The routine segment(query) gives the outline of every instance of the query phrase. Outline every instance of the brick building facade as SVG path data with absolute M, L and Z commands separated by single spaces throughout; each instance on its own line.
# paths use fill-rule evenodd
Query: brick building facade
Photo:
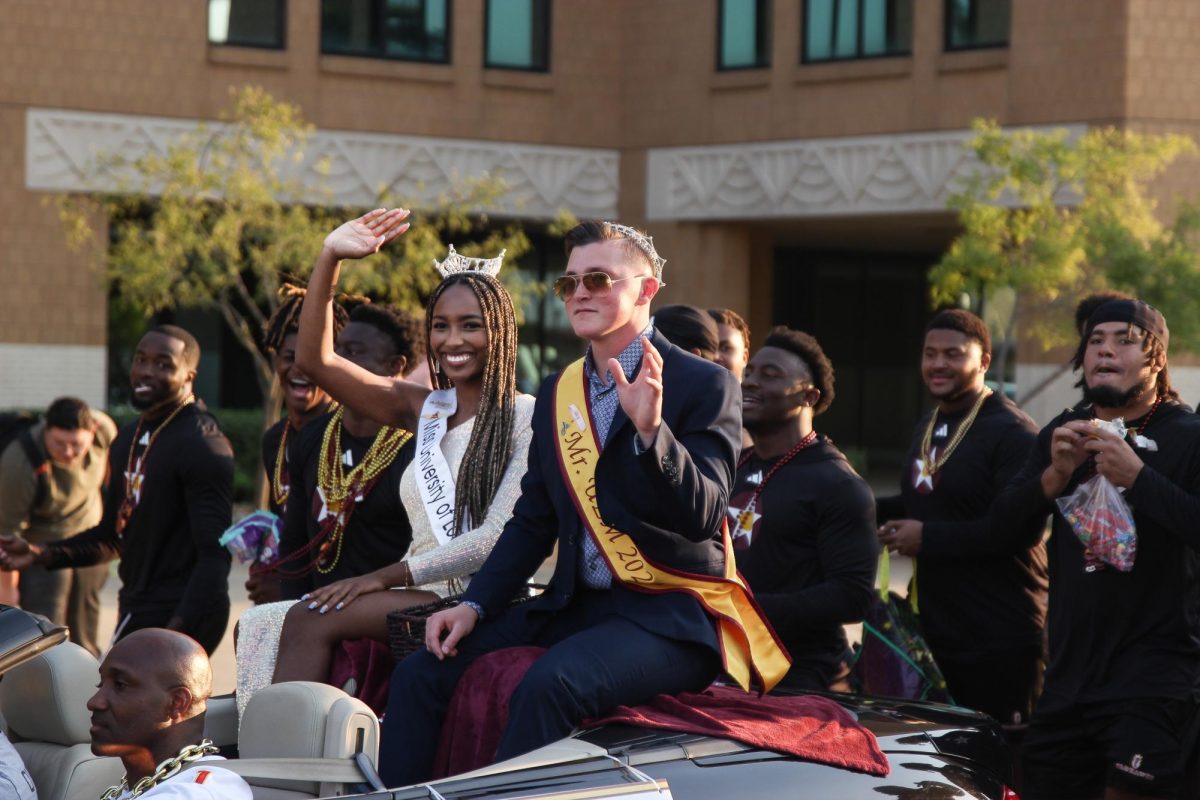
M 514 192 L 500 212 L 539 225 L 559 207 L 647 226 L 668 261 L 666 301 L 731 307 L 744 312 L 758 335 L 777 322 L 805 328 L 821 338 L 838 369 L 839 399 L 823 425 L 842 443 L 886 454 L 903 447 L 923 400 L 916 367 L 926 294 L 923 274 L 956 232 L 943 204 L 956 176 L 971 168 L 960 147 L 973 117 L 993 117 L 1006 126 L 1126 126 L 1137 130 L 1200 133 L 1200 4 L 1190 0 L 521 0 L 187 0 L 7 0 L 0 11 L 0 280 L 0 405 L 38 405 L 65 391 L 104 402 L 106 295 L 82 258 L 66 251 L 57 217 L 44 201 L 52 191 L 82 189 L 80 166 L 97 146 L 158 147 L 176 130 L 215 118 L 228 103 L 229 87 L 253 83 L 299 105 L 338 164 L 336 188 L 344 202 L 369 201 L 372 180 L 435 186 L 466 169 L 504 174 Z M 1159 187 L 1164 200 L 1189 189 L 1195 166 L 1183 166 Z M 1044 375 L 1040 353 L 1021 352 L 1017 383 Z M 1032 413 L 1043 419 L 1070 396 L 1059 386 Z M 423 36 L 393 39 L 392 26 L 421 19 Z M 1182 373 L 1174 377 L 1193 400 L 1200 390 Z M 239 34 L 271 46 L 236 46 Z M 209 25 L 213 5 L 224 29 Z

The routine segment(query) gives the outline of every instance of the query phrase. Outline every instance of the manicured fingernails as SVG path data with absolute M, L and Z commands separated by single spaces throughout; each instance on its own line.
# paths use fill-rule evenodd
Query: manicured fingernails
M 344 603 L 342 602 L 338 602 L 335 607 L 335 609 L 339 611 L 343 609 L 344 607 Z
M 320 614 L 325 614 L 328 610 L 328 605 L 322 605 L 319 611 Z
M 316 609 L 318 605 L 316 601 L 312 601 L 314 602 L 309 603 L 307 607 L 310 610 Z

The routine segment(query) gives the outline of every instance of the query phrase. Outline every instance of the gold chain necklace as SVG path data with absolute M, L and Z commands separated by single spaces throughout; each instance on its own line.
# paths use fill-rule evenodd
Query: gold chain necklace
M 984 402 L 993 393 L 990 388 L 985 387 L 967 415 L 957 427 L 954 435 L 939 457 L 931 462 L 931 441 L 938 417 L 938 411 L 935 407 L 925 431 L 921 448 L 921 456 L 924 463 L 923 474 L 932 475 L 941 469 L 949 459 L 972 425 Z
M 286 418 L 280 441 L 274 461 L 272 480 L 272 499 L 275 505 L 282 510 L 286 507 L 286 503 L 290 493 L 290 486 L 287 480 L 288 476 L 285 468 L 287 460 L 287 444 L 292 426 L 290 418 Z M 325 410 L 335 410 L 340 406 L 337 402 L 327 404 Z
M 291 425 L 290 421 L 285 421 L 280 442 L 275 459 L 272 482 L 272 499 L 276 507 L 282 509 L 286 506 L 289 493 L 290 486 L 284 482 L 284 464 L 286 460 L 286 449 Z
M 141 434 L 144 420 L 140 416 L 130 446 L 124 478 L 125 482 L 125 489 L 115 522 L 115 528 L 118 535 L 123 533 L 140 500 L 141 484 L 144 479 L 144 471 L 151 449 L 159 436 L 181 412 L 195 401 L 194 395 L 190 395 L 177 406 L 155 430 L 150 436 L 145 449 L 137 460 L 135 469 L 135 454 Z
M 160 763 L 153 774 L 138 781 L 133 788 L 129 796 L 130 800 L 139 796 L 159 783 L 169 779 L 179 773 L 183 766 L 206 756 L 216 754 L 219 750 L 210 739 L 204 739 L 199 745 L 187 745 L 175 756 Z M 114 800 L 128 789 L 128 776 L 126 775 L 120 783 L 109 788 L 101 795 L 100 800 Z
M 339 561 L 344 539 L 344 529 L 352 512 L 356 497 L 370 488 L 379 477 L 392 463 L 403 446 L 412 438 L 413 434 L 405 429 L 382 426 L 360 462 L 347 473 L 342 460 L 341 433 L 345 408 L 341 407 L 334 413 L 324 432 L 318 468 L 318 487 L 327 512 L 334 518 L 332 530 L 321 544 L 316 562 L 317 571 L 324 575 L 330 573 Z

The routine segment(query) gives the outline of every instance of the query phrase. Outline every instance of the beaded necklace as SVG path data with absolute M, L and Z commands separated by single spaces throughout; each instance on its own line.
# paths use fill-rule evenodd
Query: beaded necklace
M 752 530 L 756 516 L 755 511 L 758 500 L 770 479 L 785 465 L 798 454 L 816 441 L 817 437 L 816 431 L 812 430 L 772 465 L 755 488 L 750 499 L 746 505 L 737 515 L 738 529 L 748 532 Z M 748 462 L 753 453 L 753 447 L 740 458 L 736 468 L 739 469 Z
M 954 436 L 935 460 L 932 456 L 931 442 L 938 418 L 938 409 L 934 409 L 924 434 L 921 447 L 921 459 L 919 467 L 922 478 L 930 478 L 945 465 L 974 422 L 983 404 L 992 393 L 990 388 L 985 387 L 981 392 L 967 415 L 957 427 Z
M 129 794 L 129 799 L 136 798 L 145 792 L 179 773 L 182 767 L 205 756 L 216 754 L 219 750 L 210 739 L 204 739 L 199 745 L 187 745 L 175 756 L 160 763 L 153 774 L 138 781 Z M 128 790 L 128 776 L 126 775 L 119 784 L 112 786 L 101 795 L 100 800 L 114 800 Z
M 322 533 L 315 565 L 318 572 L 325 574 L 331 572 L 339 561 L 344 539 L 344 531 L 353 513 L 358 499 L 368 493 L 382 474 L 392 463 L 401 449 L 413 436 L 412 432 L 400 428 L 382 427 L 360 462 L 347 473 L 342 462 L 341 430 L 345 410 L 343 406 L 335 412 L 326 427 L 323 437 L 318 465 L 317 491 L 323 503 L 323 519 L 318 520 Z
M 142 484 L 145 477 L 145 469 L 151 449 L 159 436 L 182 411 L 196 401 L 194 395 L 188 395 L 165 419 L 150 436 L 146 446 L 141 455 L 135 459 L 138 443 L 141 437 L 144 417 L 139 418 L 130 446 L 125 474 L 125 487 L 123 496 L 115 521 L 115 528 L 118 536 L 122 535 L 134 511 L 140 502 Z

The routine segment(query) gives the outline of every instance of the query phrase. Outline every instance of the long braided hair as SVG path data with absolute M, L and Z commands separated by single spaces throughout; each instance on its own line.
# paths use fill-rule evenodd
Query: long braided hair
M 455 531 L 460 533 L 467 523 L 478 525 L 485 517 L 512 454 L 516 385 L 517 326 L 511 298 L 497 279 L 480 272 L 463 272 L 450 275 L 431 293 L 426 310 L 426 341 L 430 343 L 435 305 L 448 287 L 461 284 L 471 289 L 480 305 L 488 337 L 488 355 L 484 368 L 479 408 L 469 442 L 457 476 L 454 516 Z M 430 372 L 435 388 L 446 389 L 454 385 L 441 370 L 431 347 L 428 352 Z
M 306 292 L 305 287 L 290 283 L 284 283 L 279 288 L 280 304 L 263 325 L 264 347 L 267 353 L 273 355 L 279 351 L 288 335 L 298 332 L 300 314 Z M 348 314 L 340 303 L 333 303 L 333 334 L 335 338 L 348 321 Z

